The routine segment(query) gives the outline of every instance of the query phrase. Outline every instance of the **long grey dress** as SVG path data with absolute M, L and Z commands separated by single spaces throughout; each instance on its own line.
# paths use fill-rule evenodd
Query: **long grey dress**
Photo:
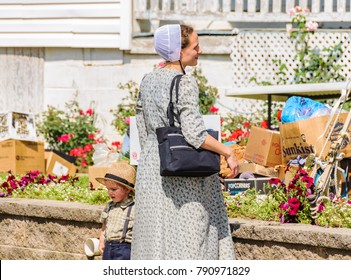
M 234 259 L 233 245 L 218 176 L 200 177 L 160 177 L 158 146 L 155 132 L 156 128 L 167 125 L 166 109 L 169 101 L 169 90 L 172 78 L 181 73 L 172 69 L 162 68 L 146 75 L 143 80 L 140 87 L 140 96 L 137 103 L 137 123 L 142 151 L 138 165 L 137 174 L 135 204 L 135 219 L 133 233 L 131 259 L 181 259 Z M 207 134 L 198 106 L 198 89 L 195 78 L 189 76 L 183 76 L 180 83 L 178 108 L 180 113 L 180 117 L 183 133 L 187 141 L 195 147 L 199 147 L 203 142 Z

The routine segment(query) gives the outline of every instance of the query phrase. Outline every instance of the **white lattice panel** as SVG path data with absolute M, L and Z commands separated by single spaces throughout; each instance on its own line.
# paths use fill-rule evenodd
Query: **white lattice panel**
M 293 69 L 297 66 L 296 61 L 294 61 L 295 51 L 293 44 L 287 32 L 242 32 L 233 38 L 231 58 L 233 63 L 233 73 L 234 85 L 238 87 L 247 86 L 255 86 L 254 82 L 249 82 L 252 77 L 256 77 L 258 82 L 267 81 L 277 85 L 277 78 L 275 74 L 278 72 L 278 65 L 273 63 L 273 60 L 280 60 L 286 65 L 288 69 L 287 73 L 289 82 L 293 81 L 294 73 Z M 342 69 L 342 74 L 347 77 L 351 77 L 351 42 L 350 33 L 344 32 L 318 32 L 310 36 L 310 47 L 315 47 L 321 50 L 325 47 L 333 46 L 341 41 L 342 43 L 343 55 L 337 63 L 345 65 Z

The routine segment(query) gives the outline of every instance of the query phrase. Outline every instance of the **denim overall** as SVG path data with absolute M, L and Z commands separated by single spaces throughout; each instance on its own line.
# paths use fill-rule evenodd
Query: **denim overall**
M 128 208 L 126 219 L 124 224 L 122 236 L 121 240 L 117 240 L 105 241 L 105 247 L 104 247 L 102 259 L 105 260 L 130 260 L 131 248 L 131 243 L 125 242 L 126 234 L 130 218 L 131 209 L 134 204 L 134 201 Z

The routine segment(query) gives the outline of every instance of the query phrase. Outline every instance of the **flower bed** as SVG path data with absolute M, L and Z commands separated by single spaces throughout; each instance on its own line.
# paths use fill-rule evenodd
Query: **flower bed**
M 73 177 L 68 175 L 59 177 L 51 175 L 46 176 L 37 171 L 33 171 L 23 176 L 10 174 L 0 177 L 0 197 L 26 198 L 39 199 L 60 200 L 65 201 L 80 202 L 88 204 L 105 204 L 109 199 L 106 189 L 92 189 L 89 180 L 88 176 Z
M 351 201 L 347 201 L 343 198 L 324 200 L 318 210 L 317 219 L 312 218 L 308 196 L 315 192 L 312 178 L 310 178 L 304 170 L 299 169 L 288 185 L 286 185 L 277 179 L 270 180 L 271 190 L 267 196 L 263 196 L 251 190 L 244 192 L 231 198 L 226 192 L 224 195 L 227 206 L 228 216 L 232 218 L 239 217 L 285 223 L 291 223 L 312 224 L 324 227 L 340 227 L 351 228 Z M 79 202 L 89 204 L 104 205 L 109 199 L 106 189 L 92 189 L 88 176 L 73 177 L 67 176 L 63 176 L 59 177 L 50 175 L 45 176 L 39 172 L 31 172 L 23 176 L 15 176 L 10 173 L 6 176 L 0 177 L 0 197 L 43 199 Z
M 336 198 L 332 192 L 329 198 L 325 197 L 322 202 L 318 205 L 316 217 L 314 219 L 311 210 L 311 206 L 309 198 L 316 192 L 313 180 L 303 169 L 298 169 L 295 173 L 289 184 L 285 184 L 278 179 L 271 179 L 267 187 L 271 189 L 268 194 L 263 196 L 257 193 L 253 190 L 249 190 L 233 197 L 226 196 L 227 209 L 229 217 L 243 217 L 247 218 L 271 221 L 277 221 L 283 223 L 297 223 L 318 225 L 324 227 L 340 227 L 351 228 L 351 202 L 344 198 Z

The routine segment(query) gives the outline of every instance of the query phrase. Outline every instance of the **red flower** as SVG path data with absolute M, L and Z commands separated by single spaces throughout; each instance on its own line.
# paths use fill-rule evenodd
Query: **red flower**
M 244 128 L 248 128 L 250 126 L 250 122 L 249 121 L 245 121 L 247 122 L 244 122 L 243 126 Z
M 216 107 L 212 106 L 210 109 L 210 112 L 212 113 L 216 113 L 220 110 Z
M 281 122 L 282 110 L 278 110 L 277 114 L 277 118 L 279 122 Z
M 71 150 L 70 151 L 70 156 L 81 157 L 83 154 L 84 150 L 81 148 L 75 148 Z
M 84 152 L 88 152 L 92 150 L 93 149 L 93 145 L 92 144 L 88 144 L 84 146 L 83 150 Z
M 277 185 L 282 184 L 281 180 L 280 180 L 277 178 L 273 178 L 269 180 L 269 184 L 272 185 Z
M 299 200 L 295 197 L 291 197 L 293 198 L 288 199 L 288 203 L 290 208 L 289 211 L 289 215 L 293 215 L 292 216 L 296 215 L 299 208 L 301 204 Z
M 89 116 L 93 115 L 93 109 L 89 108 L 91 109 L 89 109 L 84 113 Z
M 94 139 L 95 138 L 95 134 L 91 133 L 93 134 L 89 134 L 87 138 L 90 139 Z
M 261 123 L 261 127 L 267 129 L 268 129 L 268 120 L 265 120 Z
M 112 141 L 111 145 L 116 147 L 117 150 L 120 150 L 122 145 L 121 142 L 117 141 L 113 142 Z

